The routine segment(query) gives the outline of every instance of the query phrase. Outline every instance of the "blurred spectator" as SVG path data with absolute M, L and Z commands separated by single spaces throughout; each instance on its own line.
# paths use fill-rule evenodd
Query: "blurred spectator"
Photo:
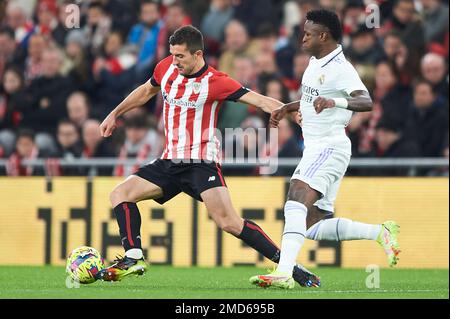
M 375 139 L 375 128 L 382 117 L 391 122 L 395 122 L 399 131 L 403 130 L 406 121 L 405 114 L 408 114 L 409 105 L 411 98 L 411 93 L 409 87 L 401 85 L 393 67 L 388 62 L 383 62 L 377 65 L 375 73 L 375 89 L 372 95 L 374 104 L 372 112 L 360 112 L 355 114 L 352 118 L 347 128 L 349 132 L 352 143 L 352 153 L 356 156 L 366 156 L 372 154 L 373 148 L 373 143 Z
M 8 27 L 0 27 L 0 79 L 3 75 L 3 71 L 10 65 L 13 65 L 21 67 L 23 64 L 26 57 L 22 49 L 18 47 L 14 39 L 14 30 Z
M 26 127 L 31 128 L 38 133 L 43 133 L 54 134 L 55 132 L 57 123 L 63 118 L 67 117 L 66 108 L 66 101 L 68 97 L 75 89 L 74 84 L 71 78 L 60 74 L 60 70 L 63 59 L 62 53 L 57 48 L 49 48 L 44 51 L 42 55 L 42 65 L 43 75 L 33 80 L 25 92 L 26 98 L 28 102 L 24 107 L 22 125 Z M 46 138 L 45 145 L 41 144 L 41 135 L 38 134 L 36 141 L 40 148 L 49 148 L 53 149 L 49 138 Z
M 275 99 L 284 103 L 288 103 L 290 100 L 289 96 L 289 92 L 287 88 L 283 83 L 283 81 L 279 78 L 275 76 L 269 79 L 268 80 L 263 87 L 261 92 L 262 94 Z
M 37 23 L 31 32 L 34 34 L 40 34 L 45 36 L 45 37 L 53 39 L 58 45 L 63 46 L 66 33 L 66 29 L 61 25 L 58 18 L 59 14 L 59 10 L 56 2 L 52 1 L 44 1 L 46 0 L 38 2 L 36 10 L 37 14 Z
M 90 66 L 91 62 L 90 55 L 85 49 L 87 45 L 87 42 L 82 31 L 76 30 L 70 31 L 65 39 L 66 42 L 65 47 L 65 51 L 66 57 L 69 61 L 70 65 L 69 73 L 76 83 L 76 87 L 82 88 L 89 92 L 93 84 L 92 83 Z
M 7 3 L 6 1 L 2 1 L 1 3 L 0 1 L 0 21 L 4 21 L 6 14 L 6 9 Z
M 244 23 L 249 33 L 249 35 L 253 37 L 257 35 L 261 25 L 265 23 L 270 23 L 274 27 L 278 29 L 280 25 L 282 14 L 282 7 L 283 3 L 282 1 L 262 0 L 235 0 L 234 18 Z
M 7 69 L 4 73 L 2 81 L 3 85 L 3 89 L 0 95 L 0 146 L 2 147 L 4 155 L 8 155 L 13 151 L 15 140 L 15 132 L 18 128 L 22 117 L 21 106 L 25 103 L 23 99 L 23 94 L 24 80 L 20 70 L 12 67 Z
M 357 1 L 348 1 L 343 11 L 342 15 L 343 41 L 344 47 L 347 47 L 351 35 L 358 31 L 361 25 L 365 22 L 366 18 L 365 7 L 363 1 L 355 0 Z
M 65 119 L 58 122 L 58 128 L 56 133 L 57 149 L 57 153 L 51 156 L 72 162 L 73 160 L 81 157 L 82 145 L 81 143 L 80 132 L 75 124 L 69 120 Z M 70 166 L 61 167 L 58 161 L 50 160 L 46 167 L 48 171 L 55 176 L 75 176 L 84 175 L 80 167 Z
M 14 153 L 9 157 L 6 167 L 6 174 L 9 176 L 40 176 L 44 175 L 44 170 L 38 167 L 28 166 L 24 166 L 23 163 L 24 160 L 31 160 L 43 157 L 35 143 L 35 137 L 33 131 L 29 130 L 23 129 L 18 134 Z
M 275 77 L 281 77 L 278 67 L 275 60 L 275 56 L 272 54 L 267 52 L 258 54 L 255 58 L 255 65 L 259 91 L 265 86 L 268 81 Z
M 201 25 L 201 30 L 205 38 L 206 45 L 212 41 L 214 46 L 217 47 L 224 39 L 224 30 L 229 21 L 233 18 L 234 11 L 232 5 L 231 0 L 211 0 L 209 11 L 204 15 Z
M 78 130 L 81 130 L 85 121 L 89 119 L 90 113 L 90 106 L 87 95 L 80 91 L 76 91 L 69 96 L 67 100 L 67 112 L 69 120 L 76 125 Z
M 184 8 L 186 12 L 186 14 L 189 18 L 189 24 L 190 24 L 197 26 L 199 30 L 200 29 L 202 20 L 205 15 L 206 15 L 210 7 L 210 2 L 214 0 L 210 0 L 206 1 L 204 0 L 176 0 L 175 1 L 179 1 L 184 3 L 185 4 Z M 166 0 L 163 0 L 163 4 Z M 168 0 L 170 1 L 174 1 L 174 0 Z
M 124 34 L 128 34 L 133 26 L 138 20 L 139 10 L 142 0 L 106 0 L 105 7 L 106 11 L 110 14 L 112 22 L 112 30 L 118 30 Z
M 446 63 L 443 57 L 434 53 L 429 53 L 424 55 L 421 61 L 421 71 L 422 77 L 428 81 L 433 85 L 433 89 L 439 96 L 442 99 L 448 104 L 449 98 L 448 75 L 448 71 Z
M 57 134 L 57 143 L 58 151 L 56 157 L 69 160 L 81 157 L 82 147 L 80 136 L 80 133 L 77 127 L 74 123 L 67 119 L 63 119 L 58 123 Z M 74 170 L 73 168 L 65 168 L 62 173 L 65 175 L 77 175 L 78 169 Z
M 123 38 L 121 34 L 117 32 L 113 32 L 108 35 L 103 49 L 104 55 L 96 58 L 93 65 L 93 73 L 96 84 L 94 97 L 97 104 L 93 107 L 100 110 L 102 118 L 121 102 L 133 83 L 133 72 L 132 68 L 135 64 L 137 59 L 135 54 L 132 53 L 123 46 Z
M 346 0 L 319 0 L 319 3 L 320 7 L 324 9 L 338 12 L 339 15 L 341 11 L 342 12 L 345 7 L 346 3 Z
M 246 55 L 253 59 L 258 56 L 259 52 L 259 48 L 258 44 L 255 40 L 251 40 L 245 27 L 242 23 L 236 20 L 232 20 L 227 24 L 225 31 L 225 51 L 221 55 L 219 61 L 219 70 L 228 74 L 232 77 L 236 77 L 233 69 L 234 65 L 234 60 L 237 55 Z
M 300 93 L 299 91 L 303 75 L 306 69 L 309 64 L 310 58 L 309 54 L 299 51 L 294 55 L 292 67 L 292 78 L 286 79 L 285 78 L 284 83 L 289 90 L 290 101 L 300 100 Z
M 425 81 L 419 81 L 415 84 L 414 93 L 413 107 L 408 118 L 407 125 L 405 132 L 405 136 L 412 140 L 414 140 L 419 147 L 421 157 L 439 157 L 442 155 L 444 148 L 443 142 L 445 139 L 449 129 L 448 116 L 448 112 L 442 104 L 442 101 L 437 99 L 431 84 Z
M 147 161 L 160 155 L 162 146 L 160 137 L 152 125 L 150 129 L 146 119 L 147 118 L 139 117 L 133 117 L 135 118 L 130 118 L 125 121 L 125 140 L 120 149 L 119 156 L 119 160 L 125 161 L 124 160 L 132 158 L 136 161 L 134 165 L 126 165 L 122 163 L 116 166 L 114 170 L 114 176 L 127 176 L 134 173 L 142 165 Z
M 288 88 L 284 84 L 280 77 L 273 76 L 273 77 L 267 79 L 267 80 L 262 88 L 261 93 L 266 96 L 273 98 L 284 103 L 289 103 L 290 100 Z M 267 128 L 269 125 L 270 114 L 266 113 L 259 109 L 255 110 L 263 120 L 264 118 Z
M 301 83 L 301 82 L 304 72 L 309 64 L 310 58 L 311 58 L 309 54 L 301 52 L 299 52 L 295 55 L 294 60 L 293 68 L 294 78 Z
M 190 24 L 191 21 L 189 16 L 186 13 L 184 8 L 182 4 L 178 2 L 174 2 L 167 7 L 167 11 L 163 19 L 164 23 L 163 27 L 160 31 L 158 39 L 158 46 L 157 51 L 158 61 L 161 60 L 170 54 L 169 47 L 169 38 L 174 32 L 174 31 L 183 26 Z
M 405 139 L 396 123 L 389 120 L 383 120 L 378 123 L 376 130 L 376 139 L 377 147 L 376 151 L 373 155 L 379 158 L 394 158 L 417 157 L 421 156 L 417 145 L 413 141 Z M 365 175 L 386 176 L 403 176 L 408 175 L 408 168 L 392 168 L 388 169 L 384 168 L 375 168 L 366 171 Z
M 397 71 L 399 76 L 399 80 L 405 85 L 410 85 L 412 81 L 419 73 L 419 64 L 417 60 L 404 43 L 399 33 L 395 30 L 390 32 L 385 36 L 383 46 L 384 52 L 388 61 L 395 67 Z
M 377 30 L 380 36 L 384 36 L 390 31 L 394 30 L 400 34 L 403 42 L 408 49 L 412 61 L 414 61 L 416 66 L 421 56 L 425 51 L 425 42 L 424 29 L 419 17 L 415 9 L 414 0 L 396 0 L 393 9 L 393 16 L 383 24 L 381 28 Z
M 43 74 L 42 56 L 44 51 L 48 46 L 48 42 L 42 34 L 36 34 L 31 36 L 29 41 L 28 48 L 28 54 L 27 58 L 25 62 L 25 80 L 28 85 L 30 82 Z
M 280 42 L 282 38 L 279 39 L 277 30 L 269 24 L 263 24 L 258 31 L 256 39 L 258 43 L 260 52 L 275 55 L 277 50 L 281 46 Z
M 249 114 L 252 110 L 244 103 L 225 101 L 219 112 L 218 121 L 218 127 L 223 133 L 225 128 L 234 128 L 239 127 L 242 122 Z M 239 55 L 235 57 L 233 65 L 233 72 L 235 75 L 235 79 L 245 87 L 253 90 L 257 90 L 257 78 L 255 70 L 255 64 L 250 57 L 243 55 Z
M 13 2 L 9 2 L 7 6 L 6 19 L 7 25 L 15 31 L 15 39 L 18 44 L 26 49 L 27 45 L 28 38 L 34 26 L 32 22 L 29 18 L 25 10 L 21 4 Z
M 136 66 L 138 74 L 140 74 L 139 79 L 143 78 L 149 74 L 150 74 L 152 64 L 156 62 L 155 60 L 157 51 L 158 39 L 159 33 L 163 23 L 158 19 L 160 18 L 159 11 L 159 5 L 153 1 L 143 1 L 140 8 L 140 14 L 139 23 L 132 28 L 128 36 L 128 44 L 133 46 L 136 50 L 138 58 Z
M 83 123 L 82 132 L 83 147 L 82 158 L 90 158 L 115 157 L 116 155 L 111 146 L 108 139 L 104 139 L 100 134 L 100 121 L 92 119 L 89 119 Z M 100 167 L 96 168 L 92 168 L 83 170 L 85 175 L 92 175 L 111 176 L 113 169 L 110 167 Z
M 372 66 L 380 62 L 384 55 L 383 49 L 379 43 L 373 28 L 369 28 L 364 24 L 360 24 L 358 29 L 351 33 L 351 43 L 349 48 L 345 51 L 346 58 L 350 60 L 354 64 L 361 64 L 367 67 Z
M 100 53 L 103 44 L 107 36 L 110 32 L 112 23 L 110 18 L 107 14 L 101 2 L 97 1 L 92 1 L 89 5 L 87 16 L 87 23 L 84 28 L 84 32 L 88 43 L 88 48 L 90 53 L 95 55 Z
M 287 77 L 292 77 L 292 61 L 295 54 L 295 50 L 289 44 L 289 38 L 284 35 L 279 35 L 278 31 L 270 23 L 266 23 L 261 25 L 256 40 L 258 43 L 261 54 L 266 54 L 272 56 L 276 65 L 277 72 L 281 75 Z
M 445 48 L 445 40 L 447 36 L 447 44 L 448 46 L 449 26 L 449 10 L 448 5 L 441 0 L 421 0 L 424 12 L 424 19 L 425 39 L 429 49 L 440 52 L 444 54 L 448 55 L 448 48 L 449 47 Z

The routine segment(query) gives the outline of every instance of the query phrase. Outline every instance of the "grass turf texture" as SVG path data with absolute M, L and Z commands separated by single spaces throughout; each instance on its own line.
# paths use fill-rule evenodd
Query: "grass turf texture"
M 366 287 L 366 279 L 369 274 L 363 269 L 320 268 L 312 270 L 321 276 L 322 288 L 303 288 L 298 285 L 292 290 L 287 291 L 274 288 L 264 289 L 249 284 L 248 279 L 252 275 L 265 273 L 265 270 L 252 267 L 210 268 L 178 268 L 162 266 L 150 266 L 146 275 L 141 277 L 129 277 L 120 282 L 111 283 L 98 281 L 94 283 L 70 289 L 66 287 L 66 280 L 67 276 L 63 267 L 0 266 L 0 298 L 110 298 L 195 299 L 232 299 L 309 299 L 329 298 L 333 299 L 360 298 L 449 298 L 449 270 L 409 269 L 380 269 L 380 288 L 370 289 Z

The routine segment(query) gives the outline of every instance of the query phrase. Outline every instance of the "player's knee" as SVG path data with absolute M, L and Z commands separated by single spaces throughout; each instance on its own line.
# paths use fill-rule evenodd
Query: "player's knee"
M 294 186 L 290 185 L 292 186 L 289 188 L 288 196 L 288 200 L 291 200 L 299 202 L 304 202 L 306 197 L 307 191 L 306 189 L 300 186 Z
M 239 222 L 239 220 L 231 218 L 223 218 L 218 221 L 218 225 L 220 229 L 235 236 L 237 236 L 239 235 L 241 230 L 241 226 Z
M 120 186 L 116 186 L 110 194 L 110 200 L 112 207 L 116 207 L 118 205 L 123 202 L 129 201 L 127 198 L 127 192 Z

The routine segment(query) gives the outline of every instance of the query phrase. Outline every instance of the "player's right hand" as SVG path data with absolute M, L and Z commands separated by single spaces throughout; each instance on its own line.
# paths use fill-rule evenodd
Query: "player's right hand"
M 104 120 L 101 124 L 100 127 L 100 132 L 102 137 L 107 137 L 111 136 L 116 127 L 116 116 L 110 113 Z
M 271 113 L 270 122 L 269 120 L 270 127 L 277 128 L 280 120 L 284 118 L 284 117 L 287 113 L 286 108 L 284 108 L 284 105 L 272 111 Z

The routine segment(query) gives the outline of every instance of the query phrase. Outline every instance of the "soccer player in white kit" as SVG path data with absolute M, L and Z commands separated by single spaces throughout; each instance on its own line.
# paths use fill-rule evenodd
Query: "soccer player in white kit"
M 366 224 L 343 218 L 328 218 L 334 211 L 334 204 L 340 184 L 348 166 L 351 155 L 351 143 L 345 132 L 345 128 L 354 112 L 372 111 L 372 101 L 366 87 L 362 82 L 353 66 L 346 60 L 339 42 L 341 35 L 341 26 L 337 15 L 333 12 L 325 10 L 314 10 L 307 13 L 307 20 L 304 28 L 303 49 L 312 56 L 302 79 L 301 100 L 286 104 L 271 113 L 271 126 L 277 127 L 280 120 L 288 113 L 300 110 L 302 117 L 302 128 L 305 146 L 303 156 L 292 176 L 287 200 L 284 207 L 285 225 L 282 240 L 280 261 L 276 270 L 269 274 L 250 277 L 250 282 L 262 287 L 273 286 L 292 290 L 295 284 L 291 274 L 300 250 L 305 238 L 316 240 L 332 240 L 336 241 L 364 239 L 375 240 L 381 245 L 388 257 L 389 266 L 396 265 L 400 251 L 397 241 L 398 226 L 393 220 L 376 225 Z

